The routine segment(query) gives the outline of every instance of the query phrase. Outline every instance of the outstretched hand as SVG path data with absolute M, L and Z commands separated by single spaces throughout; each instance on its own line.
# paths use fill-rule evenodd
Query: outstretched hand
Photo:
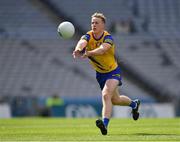
M 74 58 L 87 58 L 89 55 L 89 51 L 83 50 L 85 51 L 74 50 L 72 55 L 73 55 Z
M 74 50 L 72 54 L 73 56 L 73 58 L 80 58 L 82 56 L 81 51 L 77 50 Z

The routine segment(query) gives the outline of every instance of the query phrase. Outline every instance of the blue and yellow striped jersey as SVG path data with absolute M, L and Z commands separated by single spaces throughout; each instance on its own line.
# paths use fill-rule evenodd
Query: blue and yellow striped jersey
M 115 47 L 113 39 L 111 35 L 106 31 L 105 30 L 103 34 L 99 39 L 95 39 L 92 31 L 90 31 L 81 37 L 83 38 L 81 39 L 85 39 L 88 43 L 86 49 L 88 51 L 95 50 L 93 49 L 99 48 L 102 43 L 108 43 L 112 46 L 111 47 L 107 52 L 102 55 L 98 55 L 89 57 L 90 61 L 90 63 L 96 71 L 102 73 L 106 73 L 111 71 L 117 68 L 118 65 L 117 64 L 115 57 Z

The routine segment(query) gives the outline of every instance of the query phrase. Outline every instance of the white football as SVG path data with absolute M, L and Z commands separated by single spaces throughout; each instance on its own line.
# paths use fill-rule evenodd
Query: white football
M 73 37 L 74 33 L 75 33 L 75 29 L 73 24 L 70 22 L 67 21 L 60 23 L 57 30 L 59 35 L 63 38 L 65 39 L 69 39 L 69 38 Z

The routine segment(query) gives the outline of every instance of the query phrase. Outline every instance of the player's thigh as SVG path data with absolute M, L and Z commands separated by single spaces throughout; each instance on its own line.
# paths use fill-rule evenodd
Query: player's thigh
M 103 94 L 108 94 L 113 95 L 113 94 L 117 87 L 119 83 L 119 81 L 115 79 L 108 79 L 106 82 L 102 91 Z

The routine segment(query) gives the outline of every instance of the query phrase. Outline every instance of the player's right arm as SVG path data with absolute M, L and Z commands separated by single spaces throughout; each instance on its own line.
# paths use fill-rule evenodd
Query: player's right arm
M 73 57 L 75 58 L 79 57 L 77 58 L 82 57 L 83 51 L 86 51 L 83 49 L 85 49 L 87 45 L 89 40 L 90 40 L 90 36 L 87 32 L 87 34 L 83 35 L 77 44 L 74 51 L 73 52 Z
M 84 39 L 80 39 L 77 44 L 74 51 L 73 50 L 73 54 L 72 54 L 74 58 L 78 58 L 82 56 L 82 52 L 85 47 L 86 47 L 88 42 Z

